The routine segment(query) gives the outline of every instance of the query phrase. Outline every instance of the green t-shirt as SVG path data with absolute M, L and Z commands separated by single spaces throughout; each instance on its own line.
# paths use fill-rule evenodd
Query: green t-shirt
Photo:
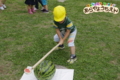
M 71 30 L 70 34 L 71 33 L 75 30 L 75 27 L 72 22 L 68 17 L 66 17 L 64 22 L 62 23 L 61 23 L 54 21 L 54 26 L 52 27 L 57 28 L 61 31 L 59 32 L 65 33 L 67 29 Z

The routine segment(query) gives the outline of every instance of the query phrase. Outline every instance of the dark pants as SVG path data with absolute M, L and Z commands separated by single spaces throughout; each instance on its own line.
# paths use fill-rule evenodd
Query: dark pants
M 37 8 L 38 10 L 39 6 L 38 1 L 43 7 L 43 5 L 41 0 L 35 0 L 35 8 Z

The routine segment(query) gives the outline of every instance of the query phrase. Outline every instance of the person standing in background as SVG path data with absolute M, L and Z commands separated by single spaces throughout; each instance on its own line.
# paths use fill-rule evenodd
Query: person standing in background
M 6 0 L 0 0 L 0 10 L 2 10 L 6 9 L 6 5 L 5 4 Z
M 35 5 L 35 1 L 33 0 L 25 0 L 25 4 L 29 7 L 26 8 L 28 8 L 28 12 L 29 14 L 33 14 L 35 11 L 33 6 Z

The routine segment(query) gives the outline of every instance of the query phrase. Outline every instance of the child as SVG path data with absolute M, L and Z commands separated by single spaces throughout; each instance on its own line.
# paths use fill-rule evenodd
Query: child
M 35 4 L 34 0 L 26 0 L 25 3 L 26 4 L 28 5 L 28 12 L 29 14 L 33 14 L 35 11 L 33 5 Z
M 77 60 L 77 58 L 75 54 L 75 48 L 74 41 L 76 36 L 77 30 L 75 26 L 74 26 L 72 22 L 66 15 L 66 11 L 64 7 L 62 6 L 56 6 L 53 11 L 54 19 L 54 27 L 56 30 L 56 34 L 54 36 L 54 41 L 58 43 L 58 42 L 62 45 L 59 45 L 57 49 L 63 49 L 64 48 L 64 44 L 63 46 L 65 40 L 68 38 L 68 45 L 70 48 L 71 55 L 69 60 L 66 61 L 70 63 L 70 64 Z
M 6 8 L 5 2 L 7 1 L 5 0 L 0 0 L 0 9 L 3 10 Z

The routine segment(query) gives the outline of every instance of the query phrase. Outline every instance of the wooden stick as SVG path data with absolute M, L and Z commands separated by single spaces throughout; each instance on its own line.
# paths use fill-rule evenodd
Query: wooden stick
M 60 44 L 58 44 L 54 47 L 45 55 L 31 68 L 34 69 L 37 67 L 38 63 L 39 64 L 50 54 L 53 50 L 57 48 Z

